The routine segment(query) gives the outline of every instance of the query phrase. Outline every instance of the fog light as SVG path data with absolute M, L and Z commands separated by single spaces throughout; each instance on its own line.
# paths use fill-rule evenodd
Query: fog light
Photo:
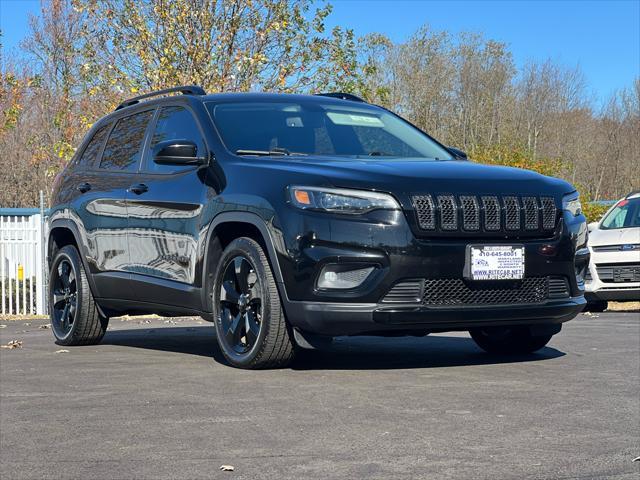
M 318 278 L 317 286 L 321 289 L 352 289 L 357 287 L 364 283 L 364 282 L 374 270 L 374 267 L 356 268 L 352 265 L 346 265 L 330 264 L 323 268 Z

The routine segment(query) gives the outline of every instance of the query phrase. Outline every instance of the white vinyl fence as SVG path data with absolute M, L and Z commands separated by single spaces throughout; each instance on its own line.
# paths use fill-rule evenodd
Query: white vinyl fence
M 41 315 L 46 313 L 46 274 L 44 253 L 45 223 L 41 213 L 34 214 L 17 210 L 13 212 L 9 209 L 0 209 L 0 271 L 1 315 L 27 315 L 36 314 Z

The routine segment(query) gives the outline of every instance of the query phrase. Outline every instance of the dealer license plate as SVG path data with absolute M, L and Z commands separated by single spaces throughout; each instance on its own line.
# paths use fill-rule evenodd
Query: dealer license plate
M 520 246 L 475 246 L 473 245 L 469 247 L 469 275 L 472 280 L 519 280 L 524 278 L 525 270 L 525 254 L 524 247 Z

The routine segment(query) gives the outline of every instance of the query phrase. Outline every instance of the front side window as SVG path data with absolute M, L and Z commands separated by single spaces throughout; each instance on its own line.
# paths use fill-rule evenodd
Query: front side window
M 81 155 L 75 164 L 82 166 L 90 166 L 94 164 L 98 155 L 99 155 L 101 149 L 104 144 L 105 140 L 110 124 L 108 124 L 98 129 L 89 142 Z
M 372 159 L 376 157 L 399 158 L 420 158 L 432 160 L 450 160 L 452 155 L 422 132 L 388 111 L 369 105 L 314 102 L 252 102 L 208 104 L 224 143 L 230 151 L 240 155 L 290 154 L 353 157 L 363 159 Z
M 205 148 L 203 139 L 195 119 L 190 111 L 181 106 L 170 106 L 161 108 L 151 141 L 150 154 L 146 164 L 146 170 L 158 173 L 169 173 L 186 168 L 167 165 L 161 165 L 154 162 L 152 157 L 156 147 L 160 142 L 186 140 L 194 142 L 197 146 L 197 155 L 204 155 Z
M 119 119 L 109 136 L 100 164 L 101 169 L 124 171 L 135 171 L 139 162 L 144 139 L 147 126 L 153 114 L 152 109 Z
M 600 228 L 603 229 L 616 229 L 625 228 L 640 227 L 640 197 L 621 200 L 608 214 L 602 221 Z

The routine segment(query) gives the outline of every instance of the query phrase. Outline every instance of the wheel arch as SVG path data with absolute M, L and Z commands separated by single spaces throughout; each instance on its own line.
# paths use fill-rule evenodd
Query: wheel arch
M 85 271 L 91 291 L 94 296 L 96 291 L 92 276 L 86 258 L 86 254 L 79 239 L 81 238 L 77 227 L 74 223 L 67 219 L 59 219 L 50 223 L 47 238 L 47 266 L 49 270 L 56 252 L 65 246 L 70 245 L 74 246 L 77 250 Z
M 256 214 L 249 212 L 225 212 L 216 216 L 209 225 L 206 242 L 206 249 L 202 273 L 202 304 L 205 311 L 212 312 L 212 296 L 213 276 L 217 262 L 224 248 L 235 238 L 244 237 L 251 238 L 259 243 L 264 250 L 276 281 L 277 287 L 283 301 L 283 306 L 286 302 L 286 293 L 284 287 L 283 277 L 272 233 L 266 221 Z

